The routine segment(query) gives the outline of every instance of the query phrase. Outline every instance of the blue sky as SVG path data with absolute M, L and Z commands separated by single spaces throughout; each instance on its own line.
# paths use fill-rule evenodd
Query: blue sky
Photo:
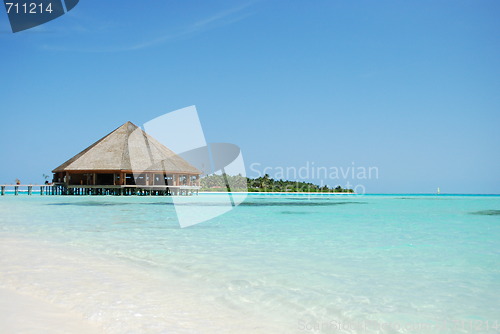
M 361 184 L 371 193 L 434 193 L 438 187 L 449 193 L 500 193 L 500 85 L 500 2 L 494 1 L 143 1 L 103 1 L 81 0 L 79 5 L 66 15 L 36 28 L 11 34 L 5 11 L 0 9 L 0 114 L 4 126 L 0 134 L 0 183 L 12 183 L 16 177 L 25 183 L 43 182 L 42 176 L 93 142 L 128 120 L 140 125 L 167 112 L 196 104 L 208 142 L 230 142 L 240 146 L 251 177 L 250 165 L 265 167 L 299 167 L 310 165 L 329 167 L 378 167 L 379 176 L 368 180 L 350 180 L 351 184 Z M 346 180 L 311 180 L 344 185 Z

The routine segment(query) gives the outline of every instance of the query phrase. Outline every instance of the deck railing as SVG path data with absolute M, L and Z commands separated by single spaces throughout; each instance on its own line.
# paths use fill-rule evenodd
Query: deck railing
M 151 196 L 182 195 L 191 195 L 198 194 L 200 186 L 184 186 L 146 185 L 67 185 L 60 182 L 55 184 L 31 185 L 15 185 L 10 184 L 0 185 L 0 195 L 5 196 L 9 190 L 15 195 L 22 193 L 29 195 L 33 195 L 33 189 L 39 189 L 39 195 L 147 195 Z

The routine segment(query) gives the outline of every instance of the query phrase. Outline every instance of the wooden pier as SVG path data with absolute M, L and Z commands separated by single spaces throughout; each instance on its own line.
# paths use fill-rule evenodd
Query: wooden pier
M 29 195 L 33 195 L 33 189 L 39 189 L 39 195 L 102 195 L 131 196 L 135 195 L 142 196 L 158 196 L 181 195 L 187 196 L 198 194 L 200 186 L 167 186 L 153 185 L 149 186 L 143 185 L 83 185 L 45 184 L 43 185 L 0 185 L 0 195 L 5 196 L 7 190 L 12 189 L 15 195 L 22 193 Z

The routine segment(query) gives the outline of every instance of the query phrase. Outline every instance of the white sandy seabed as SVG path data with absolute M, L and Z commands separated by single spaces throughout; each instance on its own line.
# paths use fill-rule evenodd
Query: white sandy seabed
M 54 305 L 39 298 L 33 297 L 9 290 L 5 289 L 0 289 L 0 322 L 3 333 L 24 333 L 28 334 L 71 333 L 79 334 L 102 333 L 101 329 L 84 320 L 81 316 L 63 308 Z
M 152 271 L 111 259 L 99 258 L 73 250 L 64 249 L 58 246 L 18 237 L 4 236 L 0 239 L 0 326 L 2 334 L 85 333 L 267 333 L 286 333 L 287 329 L 278 327 L 275 320 L 252 320 L 252 315 L 247 316 L 234 309 L 223 307 L 203 298 L 200 287 L 189 286 L 178 280 L 172 281 Z

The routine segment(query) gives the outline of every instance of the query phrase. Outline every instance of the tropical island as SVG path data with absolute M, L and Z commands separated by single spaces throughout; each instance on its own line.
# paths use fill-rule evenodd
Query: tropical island
M 347 189 L 343 188 L 339 185 L 335 187 L 321 186 L 307 182 L 283 180 L 282 179 L 276 180 L 272 178 L 267 174 L 256 178 L 250 178 L 239 175 L 217 174 L 213 174 L 201 178 L 201 191 L 217 192 L 236 191 L 261 192 L 301 192 L 324 193 L 354 193 L 353 189 Z

